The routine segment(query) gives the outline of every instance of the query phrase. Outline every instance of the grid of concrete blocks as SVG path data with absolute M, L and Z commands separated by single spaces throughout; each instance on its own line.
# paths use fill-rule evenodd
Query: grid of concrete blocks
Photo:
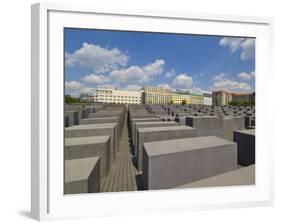
M 128 151 L 131 159 L 130 164 L 136 168 L 135 179 L 137 186 L 137 190 L 151 190 L 177 188 L 245 185 L 255 185 L 255 107 L 231 106 L 176 105 L 135 105 L 95 104 L 88 106 L 65 106 L 65 145 L 64 149 L 65 161 L 65 181 L 64 194 L 101 192 L 101 186 L 109 176 L 109 172 L 116 168 L 116 156 L 118 152 L 122 131 L 128 127 L 128 135 L 122 135 L 122 138 L 128 138 Z M 119 173 L 113 180 L 118 181 L 119 176 L 126 176 Z M 127 165 L 123 172 L 131 168 Z

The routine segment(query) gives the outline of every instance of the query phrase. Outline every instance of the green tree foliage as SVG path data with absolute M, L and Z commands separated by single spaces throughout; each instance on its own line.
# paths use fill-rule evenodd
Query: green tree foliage
M 234 106 L 255 106 L 255 100 L 250 100 L 248 101 L 233 101 L 229 102 L 229 105 Z
M 182 100 L 182 105 L 186 105 L 187 101 L 186 103 L 186 100 Z
M 65 95 L 65 103 L 67 104 L 71 104 L 80 103 L 81 102 L 79 98 L 72 97 L 69 95 Z

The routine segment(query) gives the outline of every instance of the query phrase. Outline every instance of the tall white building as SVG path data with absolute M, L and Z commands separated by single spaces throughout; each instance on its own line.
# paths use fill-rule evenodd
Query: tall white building
M 121 90 L 117 89 L 104 89 L 100 88 L 96 90 L 96 93 L 95 102 L 111 103 L 122 104 L 141 104 L 142 102 L 142 91 Z
M 205 105 L 212 106 L 212 93 L 203 93 L 203 104 Z

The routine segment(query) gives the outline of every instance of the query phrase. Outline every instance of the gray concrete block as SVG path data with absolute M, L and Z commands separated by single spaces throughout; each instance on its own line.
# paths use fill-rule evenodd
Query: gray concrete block
M 130 133 L 132 137 L 134 135 L 133 130 L 134 132 L 134 123 L 137 122 L 149 122 L 160 121 L 160 119 L 156 117 L 152 118 L 134 118 L 129 120 L 130 132 L 132 133 Z
M 233 140 L 233 132 L 236 130 L 245 130 L 245 118 L 243 117 L 223 117 L 223 138 L 230 140 Z
M 74 106 L 66 105 L 65 107 L 65 111 L 74 111 L 78 112 L 78 119 L 80 120 L 84 118 L 87 118 L 87 112 L 83 106 Z
M 174 139 L 184 138 L 188 138 L 197 136 L 196 131 L 194 128 L 186 126 L 171 126 L 169 127 L 158 127 L 142 128 L 138 128 L 137 133 L 136 148 L 135 146 L 136 151 L 137 152 L 135 152 L 138 164 L 138 169 L 140 173 L 142 170 L 143 150 L 142 150 L 144 142 L 149 142 L 156 141 Z
M 251 166 L 244 167 L 240 167 L 232 171 L 226 172 L 225 173 L 214 176 L 197 181 L 191 183 L 178 186 L 175 188 L 190 188 L 207 187 L 228 186 L 232 186 L 251 185 L 255 185 L 255 165 L 251 165 Z
M 101 117 L 99 118 L 112 117 L 118 117 L 122 115 L 122 111 L 99 111 L 101 112 L 93 113 L 89 114 L 89 118 L 96 118 Z
M 100 192 L 100 162 L 99 157 L 91 157 L 89 158 L 78 159 L 70 160 L 66 160 L 64 166 L 65 164 L 64 186 L 64 194 L 72 194 L 91 193 Z
M 247 130 L 238 130 L 234 132 L 234 142 L 238 143 L 237 144 L 238 152 L 238 164 L 243 166 L 247 166 L 253 164 L 255 164 L 255 129 L 249 129 Z
M 118 123 L 118 119 L 120 118 L 116 117 L 108 117 L 106 118 L 91 118 L 83 119 L 80 121 L 80 125 L 95 124 L 111 123 Z
M 175 121 L 178 123 L 180 124 L 178 125 L 186 125 L 186 117 L 184 116 L 180 116 L 182 117 L 175 117 Z
M 143 175 L 144 189 L 163 189 L 172 188 L 199 180 L 233 170 L 237 168 L 237 148 L 236 143 L 214 136 L 206 136 L 204 137 L 199 137 L 153 142 L 147 142 L 143 144 Z
M 100 163 L 101 167 L 100 170 L 101 178 L 104 178 L 107 174 L 110 168 L 110 164 L 111 160 L 110 156 L 111 142 L 110 136 L 106 135 L 106 136 L 83 137 L 71 138 L 65 138 L 64 157 L 65 160 L 77 159 L 81 158 L 94 157 L 98 156 L 100 159 Z
M 133 134 L 132 138 L 133 140 L 133 144 L 137 143 L 136 142 L 136 141 L 137 135 L 136 137 L 137 129 L 139 128 L 156 127 L 161 127 L 174 126 L 178 126 L 178 123 L 177 123 L 173 121 L 164 121 L 166 122 L 160 121 L 155 121 L 151 122 L 135 122 L 133 123 L 134 127 L 133 130 Z
M 69 127 L 70 125 L 69 116 L 64 116 L 64 127 Z
M 123 125 L 125 116 L 125 112 L 123 111 L 101 111 L 97 113 L 93 113 L 89 114 L 89 118 L 103 118 L 118 117 L 121 125 Z
M 245 116 L 245 127 L 248 128 L 250 126 L 255 126 L 255 116 Z
M 130 119 L 137 118 L 151 118 L 158 117 L 154 114 L 144 113 L 138 113 L 140 114 L 133 113 L 135 114 L 130 114 Z
M 119 117 L 107 117 L 105 118 L 94 118 L 82 119 L 80 122 L 81 125 L 93 124 L 97 124 L 112 123 L 117 123 L 118 138 L 120 138 L 117 140 L 120 140 L 122 128 L 122 125 L 119 119 Z
M 223 137 L 223 120 L 221 117 L 215 116 L 187 116 L 186 119 L 186 125 L 189 126 L 193 127 L 197 129 L 198 136 L 212 136 Z
M 116 122 L 111 124 L 89 125 L 79 125 L 66 128 L 64 134 L 65 134 L 65 138 L 82 137 L 99 136 L 109 135 L 111 139 L 111 146 L 110 153 L 111 163 L 114 158 L 116 153 L 117 153 L 117 126 Z
M 65 111 L 64 116 L 68 116 L 69 118 L 69 126 L 76 125 L 80 124 L 79 123 L 79 115 L 77 111 Z

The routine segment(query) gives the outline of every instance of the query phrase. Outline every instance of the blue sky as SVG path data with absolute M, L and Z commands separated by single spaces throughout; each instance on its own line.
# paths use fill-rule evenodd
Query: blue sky
M 153 86 L 162 86 L 173 89 L 190 89 L 196 91 L 205 91 L 209 92 L 220 89 L 227 90 L 233 92 L 250 92 L 254 91 L 255 81 L 255 39 L 239 37 L 240 38 L 229 37 L 197 35 L 141 32 L 111 31 L 86 29 L 70 29 L 66 28 L 64 33 L 65 37 L 65 87 L 66 93 L 77 96 L 83 93 L 93 94 L 97 87 L 126 89 L 137 90 L 146 85 Z

